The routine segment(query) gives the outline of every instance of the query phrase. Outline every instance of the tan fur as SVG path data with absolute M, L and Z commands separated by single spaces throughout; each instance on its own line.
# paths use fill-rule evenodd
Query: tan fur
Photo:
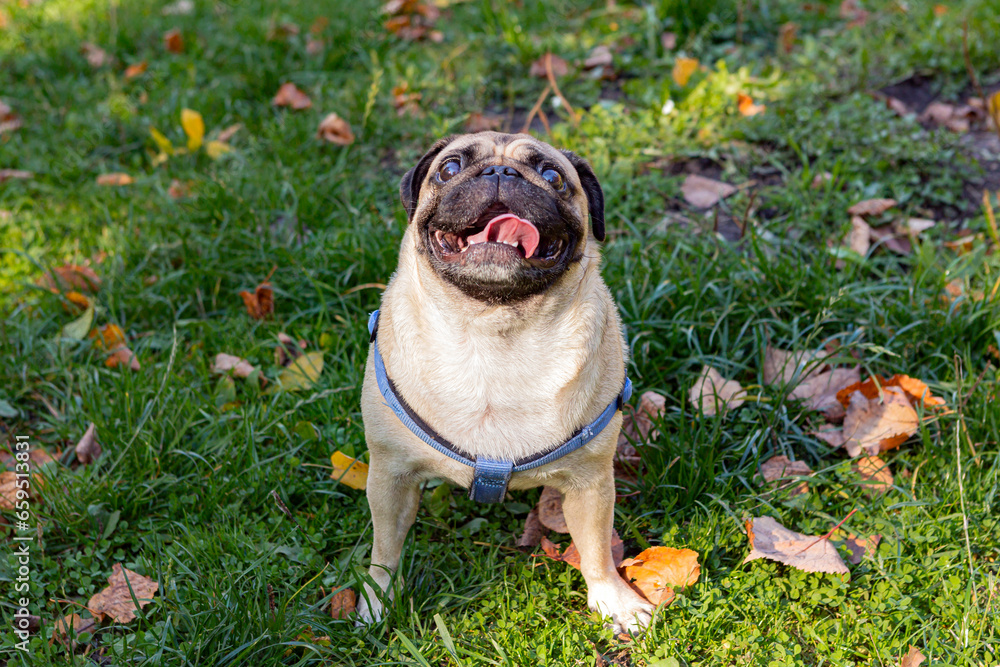
M 388 373 L 409 405 L 441 434 L 472 455 L 511 460 L 552 448 L 594 419 L 618 394 L 624 380 L 625 345 L 616 306 L 599 273 L 600 249 L 591 233 L 581 240 L 583 255 L 548 290 L 513 305 L 489 305 L 466 296 L 456 287 L 440 278 L 419 250 L 413 224 L 403 237 L 398 268 L 382 299 L 378 342 Z M 603 432 L 586 446 L 550 464 L 514 475 L 508 488 L 515 490 L 550 484 L 563 492 L 567 525 L 580 552 L 590 606 L 613 618 L 618 630 L 640 630 L 649 622 L 651 607 L 620 580 L 610 559 L 610 539 L 614 502 L 612 461 L 621 420 L 619 413 Z M 467 489 L 472 479 L 472 469 L 435 451 L 410 432 L 384 402 L 376 384 L 371 354 L 365 372 L 362 407 L 371 462 L 367 489 L 375 533 L 370 574 L 385 592 L 398 563 L 401 547 L 419 504 L 419 483 L 441 477 Z M 459 138 L 456 142 L 484 144 L 503 160 L 514 159 L 527 143 L 543 148 L 572 179 L 576 171 L 559 152 L 528 136 L 506 144 L 494 143 L 492 135 L 483 133 Z M 358 610 L 365 621 L 381 617 L 382 603 L 369 587 Z M 574 202 L 586 221 L 587 199 L 580 193 Z M 423 189 L 418 209 L 437 204 Z

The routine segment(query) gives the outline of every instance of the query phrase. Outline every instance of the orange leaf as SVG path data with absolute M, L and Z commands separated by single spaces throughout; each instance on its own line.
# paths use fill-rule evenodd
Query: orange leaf
M 287 82 L 282 84 L 278 91 L 272 100 L 272 105 L 277 106 L 288 106 L 295 110 L 302 110 L 311 108 L 312 102 L 308 95 L 296 87 L 294 83 Z
M 750 96 L 743 93 L 738 93 L 738 109 L 740 114 L 747 117 L 753 116 L 763 112 L 767 109 L 765 105 L 757 105 Z
M 87 606 L 96 619 L 105 617 L 116 623 L 127 623 L 135 619 L 137 610 L 149 604 L 158 590 L 158 584 L 149 578 L 122 567 L 120 563 L 115 563 L 109 581 L 109 586 L 96 594 L 89 601 Z
M 349 124 L 335 113 L 329 113 L 321 122 L 318 127 L 317 134 L 317 138 L 325 140 L 332 143 L 344 146 L 354 143 L 355 137 Z
M 672 72 L 672 78 L 677 85 L 682 87 L 686 86 L 691 77 L 698 68 L 700 64 L 698 59 L 694 58 L 678 57 L 675 62 Z
M 139 76 L 146 72 L 148 67 L 148 62 L 144 60 L 139 63 L 134 64 L 127 67 L 124 73 L 125 79 L 131 79 Z
M 76 291 L 71 291 L 65 294 L 64 297 L 74 305 L 84 310 L 90 307 L 91 301 L 88 297 Z
M 581 562 L 579 553 L 572 540 L 564 552 L 560 553 L 558 547 L 546 537 L 542 537 L 540 543 L 545 555 L 555 560 L 563 562 L 579 570 Z M 616 566 L 621 562 L 624 552 L 624 545 L 617 531 L 612 531 L 611 545 L 612 559 Z
M 700 566 L 698 562 L 698 553 L 689 549 L 679 549 L 658 546 L 647 549 L 639 554 L 636 558 L 623 561 L 620 567 L 624 567 L 624 577 L 631 587 L 652 603 L 657 605 L 665 603 L 669 604 L 674 598 L 673 587 L 682 588 L 696 583 L 700 575 Z
M 243 300 L 248 312 L 253 319 L 263 320 L 273 314 L 274 305 L 273 300 L 273 291 L 270 283 L 265 281 L 256 287 L 254 293 L 242 290 L 239 294 Z
M 850 456 L 855 457 L 863 452 L 873 455 L 899 446 L 918 430 L 919 424 L 918 416 L 904 392 L 898 387 L 886 387 L 882 397 L 869 399 L 860 391 L 856 390 L 850 394 L 844 422 L 843 434 L 845 439 L 844 446 Z
M 134 179 L 129 175 L 125 173 L 109 173 L 99 175 L 96 180 L 96 184 L 103 186 L 125 186 L 133 183 Z
M 341 620 L 345 619 L 355 610 L 356 600 L 356 594 L 352 589 L 348 588 L 335 594 L 330 601 L 329 611 L 332 618 Z
M 181 54 L 184 50 L 184 40 L 180 29 L 175 28 L 164 33 L 163 38 L 165 48 L 170 52 L 176 54 Z
M 898 374 L 887 379 L 881 376 L 876 375 L 863 382 L 857 382 L 846 387 L 837 393 L 837 398 L 846 409 L 850 404 L 850 395 L 855 391 L 860 391 L 867 399 L 874 399 L 880 396 L 879 387 L 897 387 L 901 389 L 912 403 L 922 402 L 924 408 L 942 407 L 946 405 L 944 400 L 938 397 L 934 397 L 926 384 L 918 379 Z
M 115 324 L 111 323 L 94 330 L 90 333 L 90 337 L 94 339 L 97 348 L 112 351 L 126 343 L 126 337 L 123 331 Z
M 54 292 L 71 288 L 85 292 L 96 293 L 103 283 L 91 267 L 81 265 L 69 264 L 53 268 L 40 279 L 37 284 Z M 79 303 L 73 299 L 69 299 L 75 303 Z M 85 307 L 89 307 L 89 302 Z
M 136 371 L 142 370 L 140 364 L 135 354 L 125 345 L 121 345 L 112 351 L 110 355 L 105 361 L 105 365 L 109 368 L 114 368 L 121 364 L 127 365 L 131 370 Z

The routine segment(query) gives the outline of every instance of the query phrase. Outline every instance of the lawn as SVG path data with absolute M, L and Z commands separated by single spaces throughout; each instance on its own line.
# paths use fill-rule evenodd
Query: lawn
M 0 512 L 0 602 L 6 627 L 18 609 L 18 536 L 30 536 L 30 612 L 41 624 L 24 646 L 5 628 L 0 659 L 10 665 L 897 665 L 913 645 L 934 665 L 993 666 L 1000 660 L 1000 292 L 1000 241 L 986 211 L 1000 208 L 1000 139 L 981 109 L 956 109 L 950 118 L 925 112 L 934 101 L 956 107 L 1000 89 L 1000 5 L 994 0 L 939 4 L 919 0 L 706 2 L 585 0 L 441 1 L 393 16 L 375 2 L 25 0 L 0 3 L 0 431 L 11 454 L 23 435 L 36 451 L 28 530 L 18 530 L 15 510 Z M 399 570 L 405 582 L 385 621 L 363 629 L 330 614 L 331 596 L 363 582 L 372 533 L 365 493 L 331 479 L 330 455 L 367 456 L 359 402 L 368 342 L 367 319 L 392 273 L 406 218 L 397 194 L 399 179 L 437 137 L 485 126 L 520 132 L 550 81 L 530 68 L 548 52 L 568 63 L 527 127 L 534 135 L 590 159 L 608 198 L 603 270 L 626 325 L 636 396 L 652 390 L 666 398 L 634 478 L 620 481 L 615 524 L 628 557 L 657 544 L 698 551 L 701 572 L 641 637 L 615 637 L 588 608 L 580 572 L 516 543 L 541 490 L 514 494 L 502 505 L 475 505 L 461 488 L 429 484 Z M 861 376 L 905 374 L 924 381 L 948 409 L 922 411 L 916 435 L 882 456 L 895 478 L 878 492 L 856 472 L 857 460 L 815 436 L 824 416 L 762 376 L 767 345 L 789 350 L 825 349 L 833 366 L 860 366 Z M 810 573 L 770 560 L 743 561 L 751 549 L 744 522 L 765 515 L 806 536 L 853 535 L 882 538 L 846 575 Z M 89 619 L 88 601 L 107 586 L 115 563 L 156 583 L 154 599 L 126 623 L 105 619 L 71 641 L 53 625 L 71 613 Z M 743 406 L 707 416 L 688 397 L 706 364 L 747 390 Z M 322 374 L 295 390 L 279 381 L 279 332 L 323 354 Z M 776 454 L 809 464 L 808 493 L 761 483 L 760 466 Z M 872 198 L 892 198 L 896 206 L 872 216 L 871 247 L 845 247 L 858 231 L 847 208 Z M 737 186 L 734 193 L 708 207 L 694 206 L 684 185 L 692 174 Z M 89 333 L 113 323 L 140 364 L 108 367 L 108 352 Z M 267 280 L 273 285 L 274 315 L 254 319 L 240 295 Z M 218 353 L 236 354 L 260 370 L 247 380 L 212 372 Z M 332 112 L 348 123 L 355 140 L 345 145 L 317 137 L 317 126 Z M 52 271 L 68 264 L 87 268 L 101 283 L 62 289 Z M 310 99 L 309 109 L 274 106 L 271 98 L 289 81 Z M 188 144 L 181 110 L 198 111 L 206 128 L 204 145 Z M 912 239 L 879 233 L 912 218 L 936 223 Z M 91 423 L 102 454 L 75 449 Z M 612 64 L 584 65 L 603 44 Z M 128 185 L 101 185 L 108 174 L 127 174 Z

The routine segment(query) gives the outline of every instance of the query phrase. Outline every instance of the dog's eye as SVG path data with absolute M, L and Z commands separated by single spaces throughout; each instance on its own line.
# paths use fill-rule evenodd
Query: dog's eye
M 450 159 L 443 163 L 440 168 L 437 175 L 439 182 L 446 182 L 461 171 L 461 166 L 458 160 Z
M 565 185 L 564 179 L 561 174 L 557 171 L 553 169 L 544 169 L 541 174 L 542 178 L 548 182 L 558 191 L 564 190 Z

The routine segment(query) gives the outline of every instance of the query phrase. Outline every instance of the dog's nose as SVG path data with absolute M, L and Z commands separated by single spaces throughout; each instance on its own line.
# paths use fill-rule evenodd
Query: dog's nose
M 512 167 L 503 165 L 491 165 L 482 170 L 479 175 L 481 177 L 496 177 L 500 179 L 522 178 L 521 173 Z

